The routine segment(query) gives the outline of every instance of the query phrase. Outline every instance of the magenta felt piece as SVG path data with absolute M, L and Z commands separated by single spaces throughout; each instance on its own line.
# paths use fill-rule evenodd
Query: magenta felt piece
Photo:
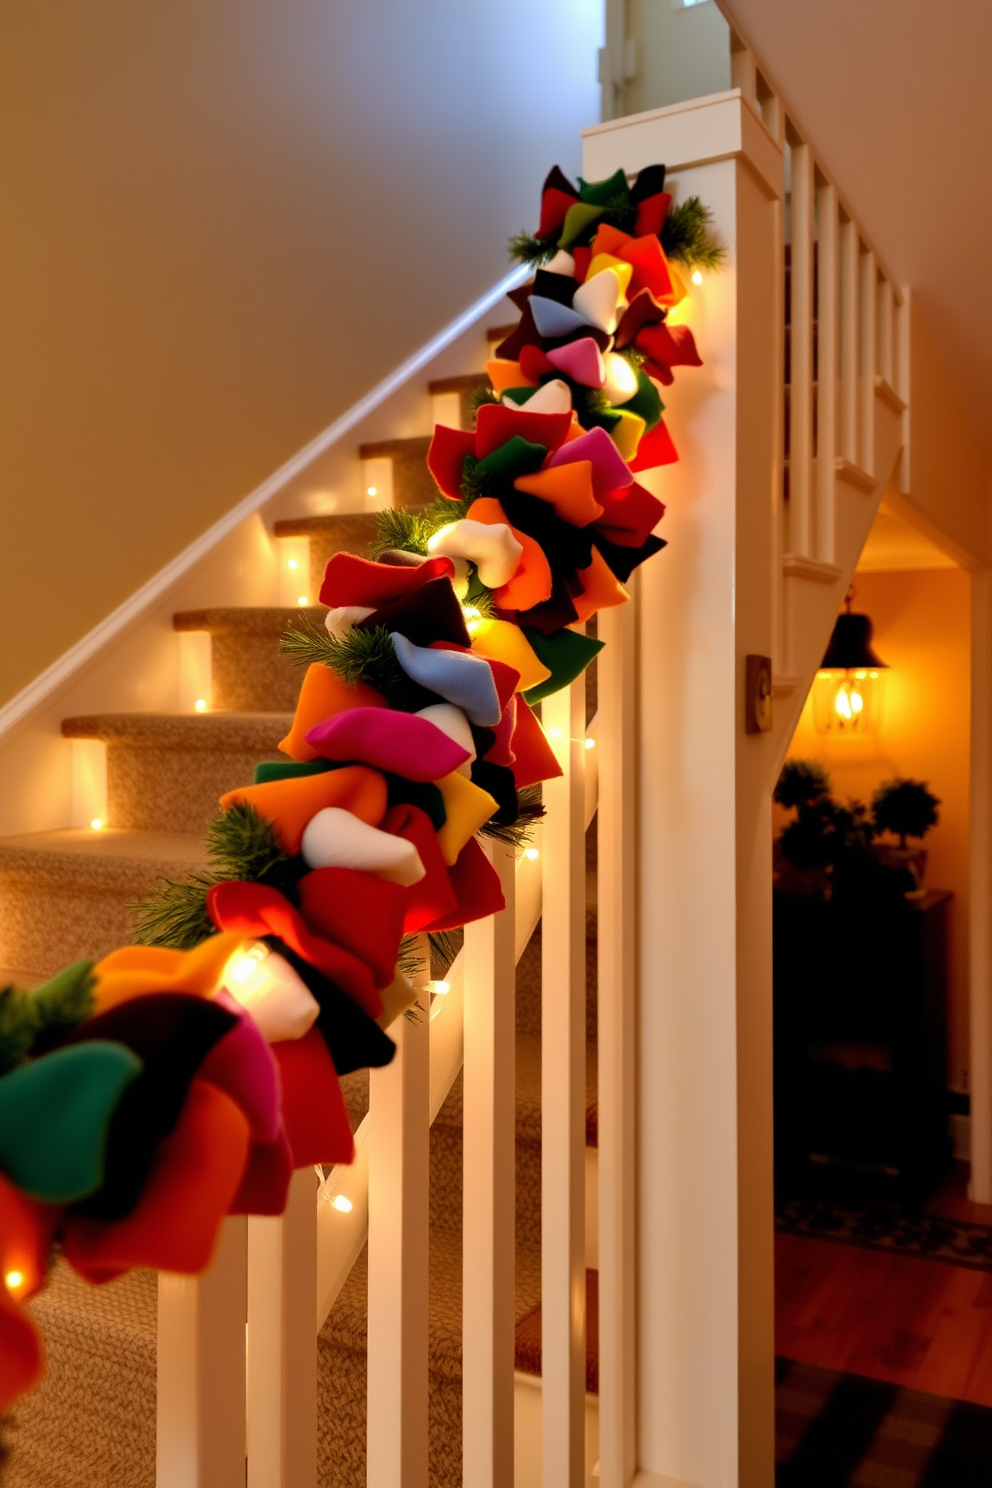
M 357 708 L 326 720 L 309 731 L 307 739 L 323 758 L 339 761 L 354 761 L 419 782 L 432 782 L 450 774 L 470 758 L 469 753 L 429 721 L 407 713 L 370 708 Z

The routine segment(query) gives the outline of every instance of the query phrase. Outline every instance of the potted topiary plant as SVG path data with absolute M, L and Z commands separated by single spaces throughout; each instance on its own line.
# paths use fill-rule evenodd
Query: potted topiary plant
M 898 846 L 880 844 L 874 849 L 880 860 L 888 866 L 907 868 L 912 872 L 918 888 L 923 883 L 927 854 L 923 847 L 909 848 L 907 838 L 922 838 L 938 821 L 940 800 L 928 790 L 927 783 L 903 777 L 897 777 L 879 786 L 872 799 L 872 822 L 876 832 L 887 832 L 900 838 Z

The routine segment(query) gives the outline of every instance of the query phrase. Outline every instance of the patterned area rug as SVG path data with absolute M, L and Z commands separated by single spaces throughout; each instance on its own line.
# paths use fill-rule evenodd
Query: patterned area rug
M 883 1206 L 875 1208 L 846 1208 L 835 1203 L 800 1199 L 777 1204 L 776 1211 L 776 1228 L 785 1233 L 801 1235 L 884 1251 L 918 1255 L 973 1269 L 992 1270 L 992 1227 L 931 1216 L 908 1216 Z
M 779 1359 L 776 1364 L 777 1391 L 776 1488 L 988 1488 L 992 1480 L 992 1410 L 968 1403 L 941 1398 L 878 1381 Z

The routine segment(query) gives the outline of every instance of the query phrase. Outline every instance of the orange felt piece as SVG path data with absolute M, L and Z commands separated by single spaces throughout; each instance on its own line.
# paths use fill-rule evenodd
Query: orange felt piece
M 518 789 L 562 776 L 562 769 L 534 713 L 523 697 L 518 696 L 516 722 L 511 742 L 514 758 L 511 768 Z
M 620 605 L 629 601 L 629 594 L 609 568 L 598 549 L 594 547 L 592 551 L 592 562 L 588 568 L 577 572 L 583 587 L 582 595 L 571 596 L 578 621 L 584 621 L 599 610 Z
M 298 699 L 293 726 L 278 747 L 293 760 L 301 763 L 313 761 L 319 757 L 317 752 L 306 740 L 306 735 L 315 725 L 340 712 L 356 707 L 388 707 L 386 700 L 379 692 L 360 681 L 353 687 L 346 684 L 337 673 L 321 663 L 313 663 L 307 669 Z
M 515 489 L 535 496 L 551 505 L 557 515 L 573 525 L 582 527 L 603 515 L 603 508 L 595 499 L 591 462 L 581 460 L 560 465 L 525 476 L 518 477 L 514 483 Z
M 486 362 L 486 373 L 496 393 L 501 393 L 510 388 L 539 386 L 536 382 L 524 375 L 519 361 L 496 358 Z
M 467 513 L 468 519 L 491 525 L 504 524 L 509 526 L 514 537 L 520 544 L 523 551 L 516 571 L 508 583 L 494 591 L 494 601 L 499 608 L 509 610 L 526 610 L 550 598 L 552 586 L 551 570 L 543 551 L 535 539 L 511 526 L 499 501 L 491 497 L 481 497 L 474 502 Z
M 8 1408 L 18 1397 L 37 1384 L 44 1370 L 44 1356 L 40 1337 L 27 1314 L 17 1304 L 5 1285 L 0 1281 L 0 1411 L 6 1412 Z
M 210 937 L 188 953 L 154 947 L 128 946 L 111 953 L 94 967 L 96 985 L 94 990 L 95 1012 L 101 1013 L 131 998 L 162 992 L 180 992 L 203 997 L 213 996 L 220 986 L 226 964 L 244 943 L 245 937 L 236 931 Z
M 573 415 L 573 421 L 563 442 L 564 444 L 568 444 L 588 433 Z
M 620 250 L 633 240 L 630 235 L 606 223 L 601 222 L 590 245 L 591 258 L 595 259 L 600 254 L 622 257 Z
M 379 772 L 362 765 L 351 765 L 316 775 L 283 779 L 235 789 L 220 798 L 221 807 L 225 810 L 238 803 L 251 804 L 261 816 L 273 822 L 284 851 L 293 856 L 300 854 L 303 831 L 312 817 L 323 808 L 336 807 L 349 811 L 368 825 L 378 826 L 387 808 L 387 789 L 384 777 Z
M 355 1155 L 352 1133 L 337 1074 L 325 1041 L 317 1028 L 313 1026 L 303 1038 L 278 1041 L 270 1046 L 279 1067 L 283 1099 L 283 1126 L 292 1151 L 293 1168 L 297 1169 L 321 1163 L 350 1163 Z
M 250 1132 L 247 1120 L 235 1102 L 213 1085 L 193 1080 L 175 1130 L 161 1142 L 137 1206 L 127 1218 L 108 1222 L 69 1214 L 62 1233 L 65 1258 L 87 1281 L 104 1282 L 132 1267 L 146 1267 L 196 1275 L 209 1264 L 215 1248 L 219 1228 L 238 1191 L 249 1153 Z
M 46 1263 L 53 1235 L 61 1218 L 61 1209 L 32 1199 L 12 1184 L 6 1176 L 0 1173 L 0 1298 L 8 1289 L 2 1279 L 15 1273 L 22 1279 L 9 1292 L 15 1304 L 20 1304 L 35 1294 L 46 1282 Z

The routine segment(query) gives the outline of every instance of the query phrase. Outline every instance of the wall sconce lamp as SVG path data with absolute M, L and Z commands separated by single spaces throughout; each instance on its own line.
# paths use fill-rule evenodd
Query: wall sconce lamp
M 844 611 L 837 619 L 813 687 L 813 714 L 815 731 L 820 734 L 841 737 L 863 736 L 877 733 L 880 726 L 883 696 L 882 672 L 889 668 L 872 647 L 873 627 L 869 615 L 850 612 L 855 590 L 852 586 L 847 592 Z

